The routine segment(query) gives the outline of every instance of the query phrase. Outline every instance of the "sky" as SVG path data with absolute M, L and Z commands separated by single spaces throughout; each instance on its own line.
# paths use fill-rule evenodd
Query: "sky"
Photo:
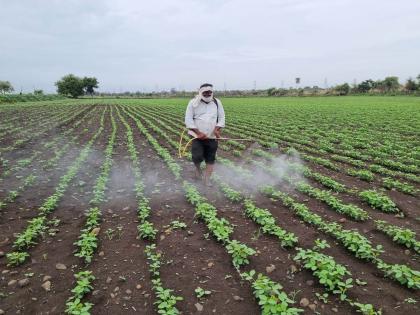
M 245 89 L 295 86 L 295 77 L 301 77 L 300 86 L 329 86 L 346 82 L 357 83 L 370 78 L 375 80 L 398 75 L 401 83 L 420 74 L 420 1 L 416 0 L 222 0 L 161 0 L 157 1 L 131 0 L 0 0 L 0 80 L 9 80 L 17 91 L 31 92 L 35 89 L 42 89 L 46 92 L 55 92 L 54 83 L 69 72 L 78 76 L 95 76 L 99 82 L 99 91 L 110 92 L 168 90 L 172 88 L 179 90 L 196 90 L 201 83 L 212 82 L 216 89 Z

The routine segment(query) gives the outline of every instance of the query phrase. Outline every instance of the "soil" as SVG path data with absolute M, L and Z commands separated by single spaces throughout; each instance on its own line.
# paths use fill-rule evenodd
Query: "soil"
M 84 300 L 94 304 L 91 314 L 156 314 L 155 297 L 144 249 L 153 242 L 138 238 L 137 200 L 134 190 L 133 165 L 127 150 L 125 128 L 114 111 L 118 128 L 112 166 L 106 192 L 106 201 L 99 206 L 102 212 L 98 247 L 92 262 L 88 265 L 74 255 L 76 248 L 74 244 L 85 224 L 85 212 L 89 207 L 92 191 L 104 160 L 104 152 L 111 130 L 111 120 L 106 114 L 105 129 L 94 145 L 94 149 L 61 199 L 56 210 L 48 217 L 60 219 L 57 235 L 47 235 L 28 251 L 32 257 L 20 267 L 7 267 L 5 254 L 13 250 L 14 234 L 23 231 L 28 220 L 38 215 L 38 208 L 47 197 L 52 194 L 59 180 L 80 152 L 81 148 L 99 127 L 99 120 L 103 105 L 89 107 L 92 112 L 92 122 L 75 129 L 72 135 L 80 135 L 77 146 L 70 148 L 56 166 L 44 173 L 40 169 L 41 160 L 48 160 L 55 155 L 41 148 L 40 159 L 0 184 L 0 201 L 8 191 L 19 185 L 21 179 L 15 175 L 24 176 L 33 172 L 42 176 L 37 185 L 29 187 L 13 202 L 0 211 L 0 273 L 0 309 L 7 314 L 63 314 L 66 302 L 75 284 L 74 274 L 81 270 L 91 270 L 95 277 L 93 292 L 89 293 Z M 155 243 L 162 256 L 161 279 L 164 286 L 183 298 L 176 306 L 184 314 L 261 314 L 249 283 L 241 279 L 231 262 L 231 258 L 224 247 L 211 236 L 204 222 L 195 217 L 195 208 L 185 199 L 182 182 L 174 177 L 130 117 L 123 114 L 133 131 L 145 187 L 145 196 L 149 198 L 151 209 L 150 220 L 159 231 Z M 193 179 L 193 166 L 191 162 L 177 158 L 177 150 L 170 146 L 166 140 L 148 128 L 150 133 L 166 148 L 182 167 L 182 178 L 195 184 L 197 188 L 218 210 L 218 215 L 234 225 L 234 231 L 231 237 L 255 249 L 258 253 L 242 271 L 254 269 L 281 284 L 285 292 L 296 301 L 296 306 L 304 298 L 309 300 L 311 307 L 303 307 L 305 314 L 356 314 L 356 310 L 330 293 L 327 304 L 319 300 L 316 295 L 325 293 L 324 288 L 313 275 L 293 260 L 296 250 L 282 248 L 276 238 L 263 234 L 255 223 L 246 217 L 241 203 L 233 203 L 226 199 L 216 186 L 208 187 Z M 408 298 L 419 300 L 419 294 L 383 276 L 374 265 L 357 259 L 331 237 L 304 223 L 287 208 L 251 189 L 252 185 L 236 180 L 216 164 L 216 171 L 224 181 L 253 199 L 257 207 L 269 209 L 280 227 L 296 234 L 299 239 L 298 247 L 311 248 L 316 238 L 326 239 L 332 247 L 323 251 L 348 268 L 354 277 L 367 283 L 348 290 L 350 298 L 382 308 L 383 314 L 419 314 L 419 305 L 403 302 Z M 380 257 L 388 263 L 404 263 L 420 271 L 419 257 L 374 229 L 373 221 L 356 222 L 329 209 L 325 204 L 297 192 L 290 187 L 278 184 L 276 187 L 285 191 L 327 220 L 336 221 L 345 218 L 341 224 L 348 229 L 356 228 L 374 244 L 383 244 L 385 252 Z M 391 223 L 408 227 L 419 232 L 419 223 L 414 219 L 419 199 L 396 192 L 389 192 L 407 217 L 401 218 L 375 211 L 350 194 L 339 194 L 341 199 L 363 208 L 375 219 L 384 219 Z M 308 163 L 311 168 L 341 181 L 350 187 L 367 188 L 369 184 L 348 176 Z M 37 144 L 48 141 L 67 126 L 58 126 L 56 130 L 44 133 L 44 138 L 38 139 Z M 31 154 L 36 146 L 28 142 L 18 149 L 21 158 Z M 198 299 L 194 291 L 198 286 L 212 292 L 207 297 Z M 172 229 L 168 226 L 175 220 L 186 222 L 186 229 Z M 42 287 L 46 276 L 51 277 L 51 291 L 47 292 Z M 17 284 L 10 284 L 10 280 L 20 280 L 28 278 L 30 282 L 22 287 Z M 240 159 L 220 150 L 219 155 L 240 163 Z M 55 267 L 58 263 L 66 265 L 66 269 L 60 270 Z M 321 188 L 317 183 L 309 181 L 313 186 Z M 198 313 L 197 303 L 204 309 Z M 91 113 L 88 109 L 83 115 Z

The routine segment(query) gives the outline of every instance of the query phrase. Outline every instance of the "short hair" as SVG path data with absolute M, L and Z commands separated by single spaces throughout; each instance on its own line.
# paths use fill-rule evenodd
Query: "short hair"
M 209 83 L 205 83 L 201 85 L 200 88 L 200 89 L 204 87 L 209 87 L 207 86 L 212 87 L 213 87 L 213 85 Z

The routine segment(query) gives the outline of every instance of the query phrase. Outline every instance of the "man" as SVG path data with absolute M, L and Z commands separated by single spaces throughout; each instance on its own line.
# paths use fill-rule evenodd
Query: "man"
M 190 101 L 187 107 L 185 117 L 185 124 L 189 131 L 188 133 L 195 138 L 192 142 L 192 146 L 191 150 L 193 162 L 196 168 L 195 173 L 197 178 L 203 177 L 204 181 L 205 185 L 210 185 L 210 178 L 213 171 L 218 143 L 216 139 L 220 137 L 222 128 L 225 127 L 225 116 L 223 107 L 221 101 L 213 97 L 213 85 L 206 83 L 201 85 L 197 96 Z M 204 160 L 206 164 L 205 172 L 203 176 L 200 166 Z

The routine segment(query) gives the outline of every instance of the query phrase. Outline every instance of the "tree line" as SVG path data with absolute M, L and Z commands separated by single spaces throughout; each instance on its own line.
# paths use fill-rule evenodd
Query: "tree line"
M 96 77 L 78 77 L 72 74 L 69 74 L 64 76 L 54 84 L 57 88 L 57 94 L 68 97 L 76 98 L 83 95 L 92 95 L 95 93 L 94 89 L 99 87 L 99 83 Z M 0 81 L 0 93 L 3 94 L 10 93 L 14 91 L 12 84 L 8 81 Z M 43 90 L 37 89 L 39 90 L 34 90 L 34 95 L 43 95 Z
M 339 84 L 329 88 L 322 88 L 315 86 L 281 88 L 272 87 L 267 89 L 251 90 L 232 90 L 218 91 L 218 95 L 229 96 L 304 96 L 327 95 L 355 95 L 359 94 L 380 95 L 420 95 L 420 73 L 415 79 L 410 78 L 403 84 L 399 83 L 399 78 L 395 76 L 389 76 L 382 80 L 365 80 L 358 84 L 351 84 L 347 83 Z M 57 93 L 62 96 L 76 98 L 85 95 L 107 97 L 107 96 L 118 97 L 190 97 L 197 93 L 194 91 L 178 91 L 173 88 L 168 91 L 156 91 L 147 93 L 138 91 L 137 92 L 109 93 L 105 92 L 99 93 L 94 91 L 100 86 L 96 77 L 79 77 L 72 74 L 69 74 L 64 76 L 54 84 L 57 88 Z M 0 94 L 12 93 L 15 90 L 9 81 L 0 81 Z M 43 90 L 34 90 L 34 95 L 43 95 Z

